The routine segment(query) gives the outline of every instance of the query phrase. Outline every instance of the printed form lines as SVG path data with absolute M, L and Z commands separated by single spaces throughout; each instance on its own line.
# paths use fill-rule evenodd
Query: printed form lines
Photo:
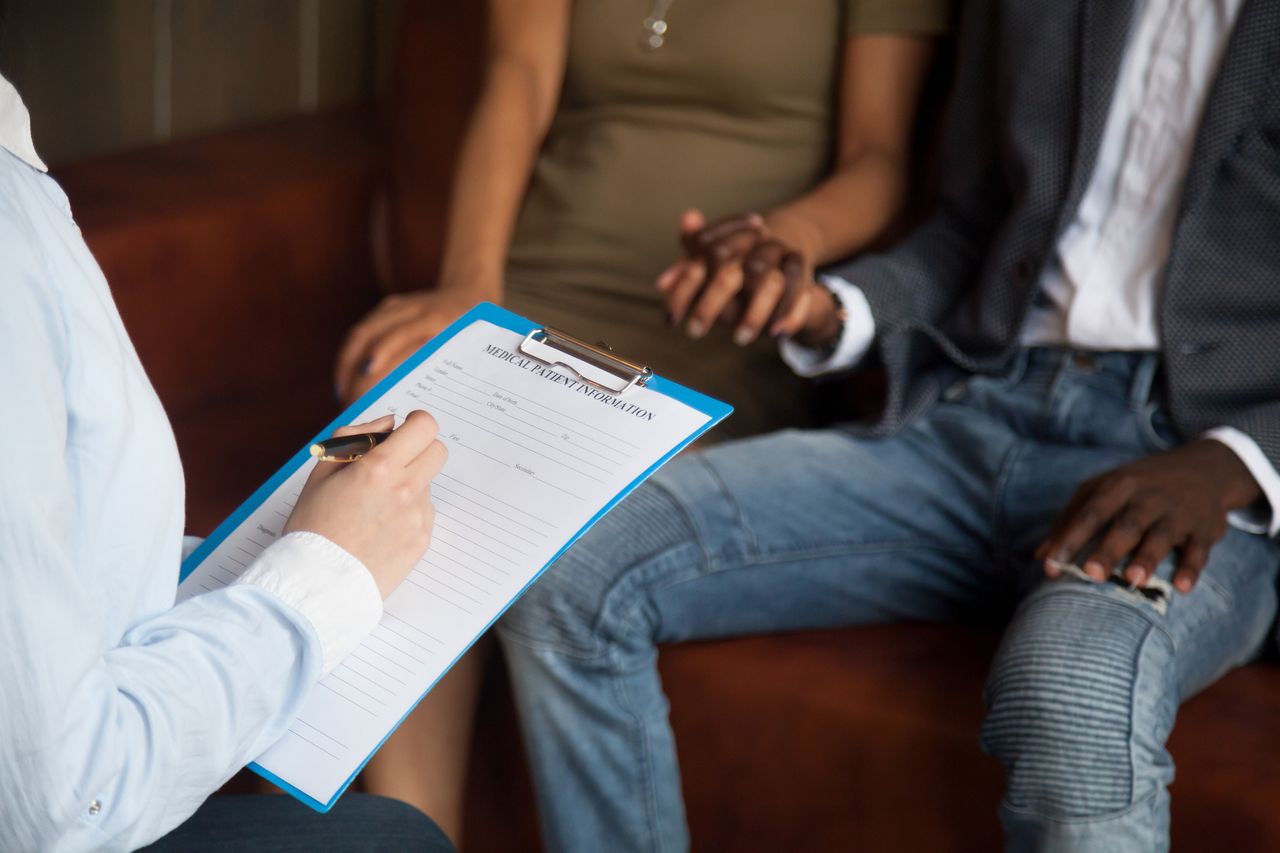
M 500 552 L 470 537 L 463 535 L 449 525 L 441 523 L 438 516 L 435 528 L 435 534 L 443 533 L 474 546 L 484 552 L 500 559 L 507 560 L 514 560 L 520 557 L 529 556 L 527 552 L 512 547 L 503 543 L 495 543 L 507 548 L 515 553 L 516 558 Z
M 321 752 L 335 760 L 340 760 L 342 757 L 335 753 L 293 728 L 289 728 L 286 733 L 304 742 L 314 749 Z
M 464 613 L 468 615 L 474 615 L 474 612 L 455 601 L 443 595 L 422 583 L 419 582 L 411 575 L 405 578 L 405 582 L 440 600 Z
M 365 638 L 364 644 L 366 645 L 371 642 L 376 641 L 386 646 L 400 655 L 409 660 L 421 665 L 426 665 L 426 661 L 406 651 L 378 634 L 376 631 Z M 385 653 L 377 652 L 370 647 L 370 651 L 374 651 L 392 662 L 396 662 L 395 659 L 388 656 Z M 398 664 L 403 668 L 412 673 L 412 669 L 401 664 Z
M 478 376 L 471 376 L 467 378 L 476 380 L 492 387 L 505 395 L 522 400 L 547 411 L 557 415 L 555 410 L 537 401 L 513 391 L 500 384 Z M 528 413 L 554 424 L 558 427 L 577 434 L 594 441 L 601 441 L 583 433 L 573 427 L 566 425 L 557 419 L 546 415 L 542 415 L 529 411 Z M 619 438 L 589 424 L 582 424 L 581 426 L 599 433 L 607 437 L 609 441 L 625 445 L 639 451 L 639 446 Z M 481 392 L 485 392 L 446 374 L 446 378 L 450 378 L 459 383 Z
M 466 413 L 483 419 L 493 425 L 501 427 L 515 433 L 520 437 L 539 444 L 565 456 L 573 461 L 586 465 L 594 465 L 600 461 L 577 456 L 563 449 L 557 445 L 529 435 L 521 429 L 497 421 L 492 410 L 476 410 L 449 399 L 449 405 L 456 406 Z M 439 387 L 434 390 L 433 397 L 443 392 L 456 396 L 461 396 L 447 388 Z M 529 452 L 537 454 L 560 464 L 565 464 L 531 448 L 523 447 Z M 501 438 L 506 437 L 486 429 Z M 508 438 L 512 443 L 524 447 L 513 440 Z
M 561 440 L 574 447 L 596 455 L 608 455 L 608 461 L 618 464 L 626 461 L 626 454 L 622 453 L 620 458 L 612 458 L 614 454 L 619 454 L 618 450 L 604 442 L 586 435 L 572 428 L 544 416 L 522 409 L 514 411 L 510 409 L 501 409 L 500 413 L 523 425 Z M 488 409 L 492 406 L 496 406 L 492 396 L 483 396 L 479 399 L 441 386 L 437 390 L 451 393 L 471 402 L 479 404 Z M 486 392 L 466 384 L 447 373 L 444 377 L 460 386 L 484 395 Z M 593 443 L 596 447 L 590 447 L 568 440 L 567 433 L 577 435 Z M 517 411 L 522 415 L 528 415 L 552 424 L 558 429 L 549 429 L 517 414 Z
M 487 531 L 461 520 L 459 516 L 452 513 L 445 513 L 437 508 L 437 518 L 446 518 L 452 522 L 482 535 L 497 539 L 503 536 L 537 548 L 537 544 L 502 528 L 498 523 L 478 516 L 465 510 L 461 507 L 456 507 L 459 514 L 472 520 L 492 527 L 495 531 Z M 448 502 L 441 502 L 452 507 L 457 506 Z M 512 546 L 508 546 L 519 553 L 523 553 Z M 503 522 L 510 519 L 503 518 Z
M 459 552 L 465 558 L 498 572 L 500 574 L 506 576 L 510 575 L 508 571 L 485 561 L 452 543 L 437 538 L 432 543 L 428 553 L 440 547 L 450 548 L 450 550 Z M 458 561 L 456 557 L 449 558 Z
M 377 712 L 339 691 L 329 683 L 335 676 L 331 673 L 328 677 L 318 682 L 318 686 L 327 690 L 331 693 L 353 706 L 372 716 L 377 716 Z M 335 679 L 340 682 L 342 679 Z
M 537 456 L 562 467 L 586 479 L 599 483 L 604 482 L 597 478 L 583 473 L 572 465 L 529 447 L 513 439 L 459 415 L 456 410 L 448 406 L 442 405 L 437 401 L 432 405 L 441 412 L 462 422 L 502 440 L 524 452 Z M 565 453 L 572 458 L 577 458 Z M 582 462 L 587 460 L 576 460 Z M 507 429 L 513 428 L 503 427 Z
M 553 523 L 540 518 L 522 507 L 517 506 L 485 492 L 476 487 L 461 481 L 443 472 L 438 475 L 436 487 L 438 487 L 438 480 L 442 479 L 455 483 L 507 508 L 515 510 L 550 528 L 556 528 Z
M 423 636 L 437 643 L 443 643 L 443 640 L 416 626 L 394 613 L 387 610 L 384 614 L 384 618 L 391 618 L 413 630 L 414 632 Z

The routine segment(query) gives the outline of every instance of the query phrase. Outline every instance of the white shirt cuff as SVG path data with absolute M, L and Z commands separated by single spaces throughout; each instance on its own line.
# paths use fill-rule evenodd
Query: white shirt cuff
M 306 531 L 289 533 L 271 544 L 236 582 L 255 585 L 268 591 L 302 614 L 310 621 L 321 644 L 323 673 L 327 675 L 375 628 L 383 614 L 382 598 L 371 574 L 362 562 L 328 539 L 318 534 Z
M 1230 513 L 1229 518 L 1232 525 L 1247 532 L 1276 536 L 1280 529 L 1280 514 L 1274 510 L 1280 506 L 1280 475 L 1255 441 L 1248 435 L 1234 428 L 1225 426 L 1215 428 L 1205 433 L 1203 437 L 1221 442 L 1233 451 L 1245 465 L 1259 486 L 1268 506 L 1259 505 Z
M 846 317 L 840 338 L 833 352 L 826 358 L 821 357 L 816 351 L 788 339 L 781 342 L 779 349 L 783 361 L 798 375 L 804 377 L 815 377 L 852 368 L 862 359 L 872 344 L 875 334 L 875 325 L 869 302 L 860 288 L 837 276 L 823 276 L 822 281 L 835 295 L 846 312 Z

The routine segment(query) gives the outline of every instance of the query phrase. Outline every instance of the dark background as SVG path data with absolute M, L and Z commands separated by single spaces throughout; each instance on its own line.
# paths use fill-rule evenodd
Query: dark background
M 397 0 L 0 0 L 0 72 L 18 88 L 31 112 L 36 150 L 52 165 L 291 115 L 307 113 L 370 98 L 384 90 L 393 59 L 395 28 L 401 5 Z

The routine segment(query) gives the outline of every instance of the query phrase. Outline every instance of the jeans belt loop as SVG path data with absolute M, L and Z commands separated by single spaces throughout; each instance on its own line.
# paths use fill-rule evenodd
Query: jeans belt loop
M 1015 385 L 1022 380 L 1025 374 L 1033 352 L 1032 348 L 1020 346 L 1014 352 L 1013 358 L 1009 362 L 1005 372 L 1006 382 L 1010 385 Z
M 1152 400 L 1155 387 L 1155 380 L 1161 365 L 1161 355 L 1157 352 L 1148 352 L 1142 354 L 1135 367 L 1131 382 L 1130 397 L 1131 407 L 1135 410 L 1139 410 Z

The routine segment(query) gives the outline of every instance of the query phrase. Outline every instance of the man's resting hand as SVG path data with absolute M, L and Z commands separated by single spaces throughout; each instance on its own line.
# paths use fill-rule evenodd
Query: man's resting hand
M 1165 453 L 1146 457 L 1084 482 L 1058 517 L 1047 539 L 1036 552 L 1036 558 L 1045 561 L 1045 571 L 1051 578 L 1060 574 L 1052 562 L 1070 562 L 1082 555 L 1084 572 L 1094 579 L 1102 582 L 1125 557 L 1130 558 L 1123 577 L 1132 584 L 1141 585 L 1152 575 L 1160 562 L 1176 550 L 1178 559 L 1172 583 L 1182 593 L 1191 591 L 1206 564 L 1211 547 L 1227 532 L 1227 513 L 1250 506 L 1261 496 L 1260 488 L 1241 459 L 1228 446 L 1211 439 L 1199 439 Z M 1085 555 L 1079 553 L 1095 539 L 1098 544 Z

